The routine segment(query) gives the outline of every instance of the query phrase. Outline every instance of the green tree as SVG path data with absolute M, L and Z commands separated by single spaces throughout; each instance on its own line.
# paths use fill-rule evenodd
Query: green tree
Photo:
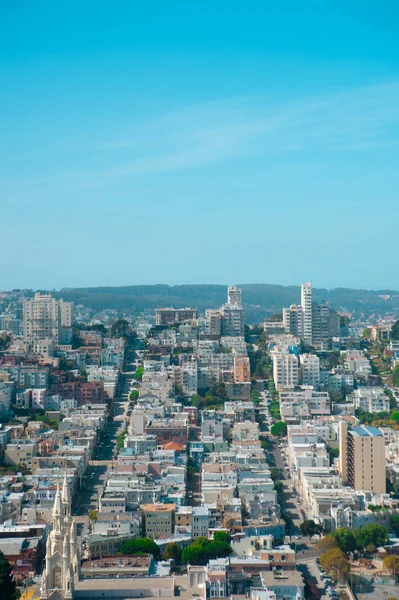
M 282 481 L 278 480 L 277 479 L 274 483 L 274 490 L 278 493 L 276 494 L 281 495 L 283 491 L 284 487 Z
M 339 549 L 346 553 L 352 552 L 357 549 L 357 542 L 355 537 L 352 531 L 348 529 L 344 528 L 338 528 L 331 534 L 336 542 Z
M 178 543 L 172 542 L 167 545 L 163 553 L 163 560 L 173 559 L 176 565 L 180 565 L 182 556 L 182 551 L 180 546 Z
M 124 446 L 124 442 L 128 432 L 127 431 L 125 428 L 118 436 L 116 442 L 116 452 L 119 452 Z
M 389 537 L 388 530 L 384 527 L 380 525 L 374 524 L 370 524 L 356 530 L 354 531 L 356 542 L 358 547 L 364 550 L 371 544 L 377 547 L 386 545 L 389 541 Z
M 130 393 L 129 398 L 129 400 L 132 401 L 137 401 L 137 400 L 139 397 L 139 392 L 138 390 L 134 390 Z
M 131 330 L 130 324 L 124 319 L 119 319 L 112 325 L 111 330 L 111 337 L 126 337 L 130 334 Z
M 398 422 L 399 420 L 399 411 L 393 411 L 390 416 L 390 419 L 393 421 Z
M 199 537 L 189 546 L 183 550 L 182 557 L 182 562 L 185 564 L 200 565 L 205 565 L 211 558 L 222 558 L 228 556 L 232 551 L 230 544 L 222 541 L 212 541 L 205 537 Z
M 316 524 L 312 519 L 305 519 L 300 525 L 300 530 L 302 534 L 302 535 L 307 536 L 311 539 L 311 537 L 319 533 L 320 533 L 320 525 Z
M 230 534 L 225 531 L 216 531 L 214 534 L 213 539 L 214 541 L 227 543 L 229 544 L 231 540 L 231 538 Z
M 399 514 L 392 514 L 391 521 L 391 526 L 397 537 L 399 534 Z
M 391 329 L 391 339 L 395 340 L 399 340 L 399 320 L 397 320 L 393 325 Z
M 153 555 L 155 559 L 160 559 L 160 548 L 152 539 L 144 537 L 145 538 L 141 538 L 128 540 L 121 546 L 120 550 L 121 554 L 127 555 L 144 554 L 148 554 Z
M 339 582 L 346 578 L 349 572 L 349 562 L 347 558 L 343 552 L 338 548 L 333 548 L 324 553 L 320 558 L 320 563 L 322 568 L 335 582 Z
M 270 430 L 272 435 L 279 438 L 284 437 L 287 435 L 287 425 L 284 421 L 279 421 L 272 425 L 272 426 Z
M 98 510 L 90 510 L 88 514 L 90 520 L 93 522 L 97 521 L 98 517 Z
M 280 469 L 276 468 L 278 467 L 273 467 L 271 470 L 271 479 L 274 481 L 279 480 L 281 475 L 280 473 Z
M 399 365 L 395 367 L 392 374 L 392 382 L 395 387 L 399 387 Z
M 0 550 L 0 596 L 1 600 L 16 600 L 17 596 L 16 584 L 13 578 L 13 569 L 5 555 Z
M 139 381 L 141 381 L 144 373 L 144 368 L 145 367 L 141 366 L 139 367 L 138 367 L 135 373 L 134 377 Z
M 339 449 L 337 448 L 333 448 L 328 446 L 327 449 L 328 455 L 329 453 L 330 462 L 331 466 L 333 464 L 335 457 L 336 459 L 339 455 Z

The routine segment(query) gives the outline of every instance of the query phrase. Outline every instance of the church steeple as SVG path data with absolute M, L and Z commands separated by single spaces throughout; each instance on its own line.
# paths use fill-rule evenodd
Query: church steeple
M 71 495 L 66 473 L 61 491 L 59 482 L 57 486 L 52 514 L 52 528 L 47 540 L 46 549 L 46 565 L 43 573 L 41 585 L 41 600 L 73 600 L 74 586 L 74 572 L 79 577 L 80 566 L 79 561 L 75 526 L 71 514 Z
M 64 508 L 61 499 L 60 488 L 58 482 L 54 503 L 52 516 L 53 518 L 53 530 L 59 532 L 61 531 L 63 526 L 64 512 Z
M 72 500 L 66 471 L 65 469 L 62 491 L 62 502 L 65 514 L 65 517 L 69 519 L 71 515 L 71 508 Z

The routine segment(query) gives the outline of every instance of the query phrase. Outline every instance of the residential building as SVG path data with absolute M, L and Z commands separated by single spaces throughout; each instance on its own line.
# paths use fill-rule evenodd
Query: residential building
M 382 432 L 376 427 L 363 425 L 351 428 L 348 428 L 347 422 L 341 421 L 339 428 L 339 445 L 340 449 L 339 460 L 340 472 L 344 482 L 347 482 L 354 490 L 366 490 L 381 494 L 386 492 L 385 440 Z
M 238 288 L 235 286 L 229 286 L 228 289 L 228 305 L 233 306 L 240 308 L 242 308 L 242 290 Z
M 221 327 L 221 332 L 223 336 L 244 336 L 244 313 L 243 309 L 238 306 L 234 305 L 225 304 L 221 309 L 222 318 Z
M 205 311 L 206 326 L 206 330 L 207 334 L 214 336 L 221 336 L 221 327 L 222 317 L 220 309 L 209 309 Z
M 245 356 L 234 356 L 234 379 L 235 383 L 240 383 L 251 382 L 250 369 L 250 365 L 249 358 Z
M 276 388 L 280 389 L 283 387 L 294 387 L 298 385 L 298 359 L 296 355 L 285 352 L 273 352 L 272 356 L 273 364 L 273 377 Z
M 309 282 L 302 284 L 301 291 L 301 303 L 303 314 L 303 338 L 306 343 L 311 344 L 313 340 L 312 331 L 312 284 Z
M 73 316 L 73 303 L 64 302 L 62 299 L 57 300 L 50 294 L 43 294 L 36 292 L 32 300 L 25 300 L 23 306 L 23 331 L 24 339 L 28 341 L 34 341 L 48 339 L 59 340 L 60 329 L 63 327 L 71 327 Z
M 318 304 L 313 302 L 312 307 L 312 343 L 314 347 L 321 351 L 330 351 L 331 339 L 335 337 L 339 337 L 340 331 L 340 315 L 329 307 L 326 303 Z
M 286 333 L 303 338 L 303 310 L 302 306 L 293 304 L 288 308 L 283 308 L 283 319 L 284 329 Z
M 143 518 L 143 527 L 145 536 L 155 539 L 156 538 L 171 537 L 174 530 L 176 506 L 173 504 L 163 504 L 159 503 L 157 504 L 146 504 L 141 506 Z
M 316 391 L 319 387 L 320 383 L 320 362 L 319 358 L 315 355 L 311 354 L 301 354 L 300 357 L 300 381 L 302 385 L 307 386 L 312 386 Z
M 156 310 L 156 325 L 165 325 L 181 323 L 185 321 L 190 321 L 197 320 L 198 316 L 198 310 L 189 308 L 180 309 L 170 308 L 160 308 Z
M 347 401 L 353 403 L 355 407 L 370 413 L 389 412 L 390 410 L 390 399 L 384 392 L 384 388 L 380 387 L 360 387 L 347 396 Z

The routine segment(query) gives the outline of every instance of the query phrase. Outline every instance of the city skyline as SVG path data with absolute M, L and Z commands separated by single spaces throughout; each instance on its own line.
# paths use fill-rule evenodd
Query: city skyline
M 398 215 L 397 189 L 399 50 L 392 24 L 397 22 L 399 8 L 390 1 L 360 12 L 355 2 L 337 3 L 332 7 L 315 6 L 310 2 L 279 7 L 256 1 L 243 12 L 241 4 L 223 2 L 188 12 L 184 3 L 141 5 L 120 0 L 108 11 L 106 3 L 86 2 L 84 7 L 72 1 L 66 8 L 46 2 L 34 7 L 3 6 L 0 27 L 1 90 L 0 195 L 3 251 L 0 260 L 3 288 L 29 287 L 47 289 L 84 286 L 168 283 L 272 281 L 280 285 L 312 279 L 322 287 L 395 288 L 396 222 Z M 384 231 L 383 261 L 373 239 Z M 234 261 L 223 260 L 234 253 Z

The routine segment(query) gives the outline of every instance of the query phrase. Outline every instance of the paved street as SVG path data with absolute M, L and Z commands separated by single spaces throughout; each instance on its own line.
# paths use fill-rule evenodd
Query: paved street
M 76 499 L 74 513 L 75 517 L 85 517 L 90 511 L 98 508 L 98 499 L 102 492 L 107 478 L 107 471 L 111 467 L 116 456 L 116 445 L 118 436 L 127 427 L 128 421 L 127 413 L 129 406 L 129 394 L 135 387 L 134 375 L 138 365 L 138 358 L 131 362 L 127 363 L 126 368 L 122 373 L 118 396 L 113 399 L 110 413 L 112 417 L 105 432 L 97 445 L 94 456 L 86 472 L 85 484 L 81 492 L 76 495 Z M 83 524 L 82 519 L 79 523 Z

